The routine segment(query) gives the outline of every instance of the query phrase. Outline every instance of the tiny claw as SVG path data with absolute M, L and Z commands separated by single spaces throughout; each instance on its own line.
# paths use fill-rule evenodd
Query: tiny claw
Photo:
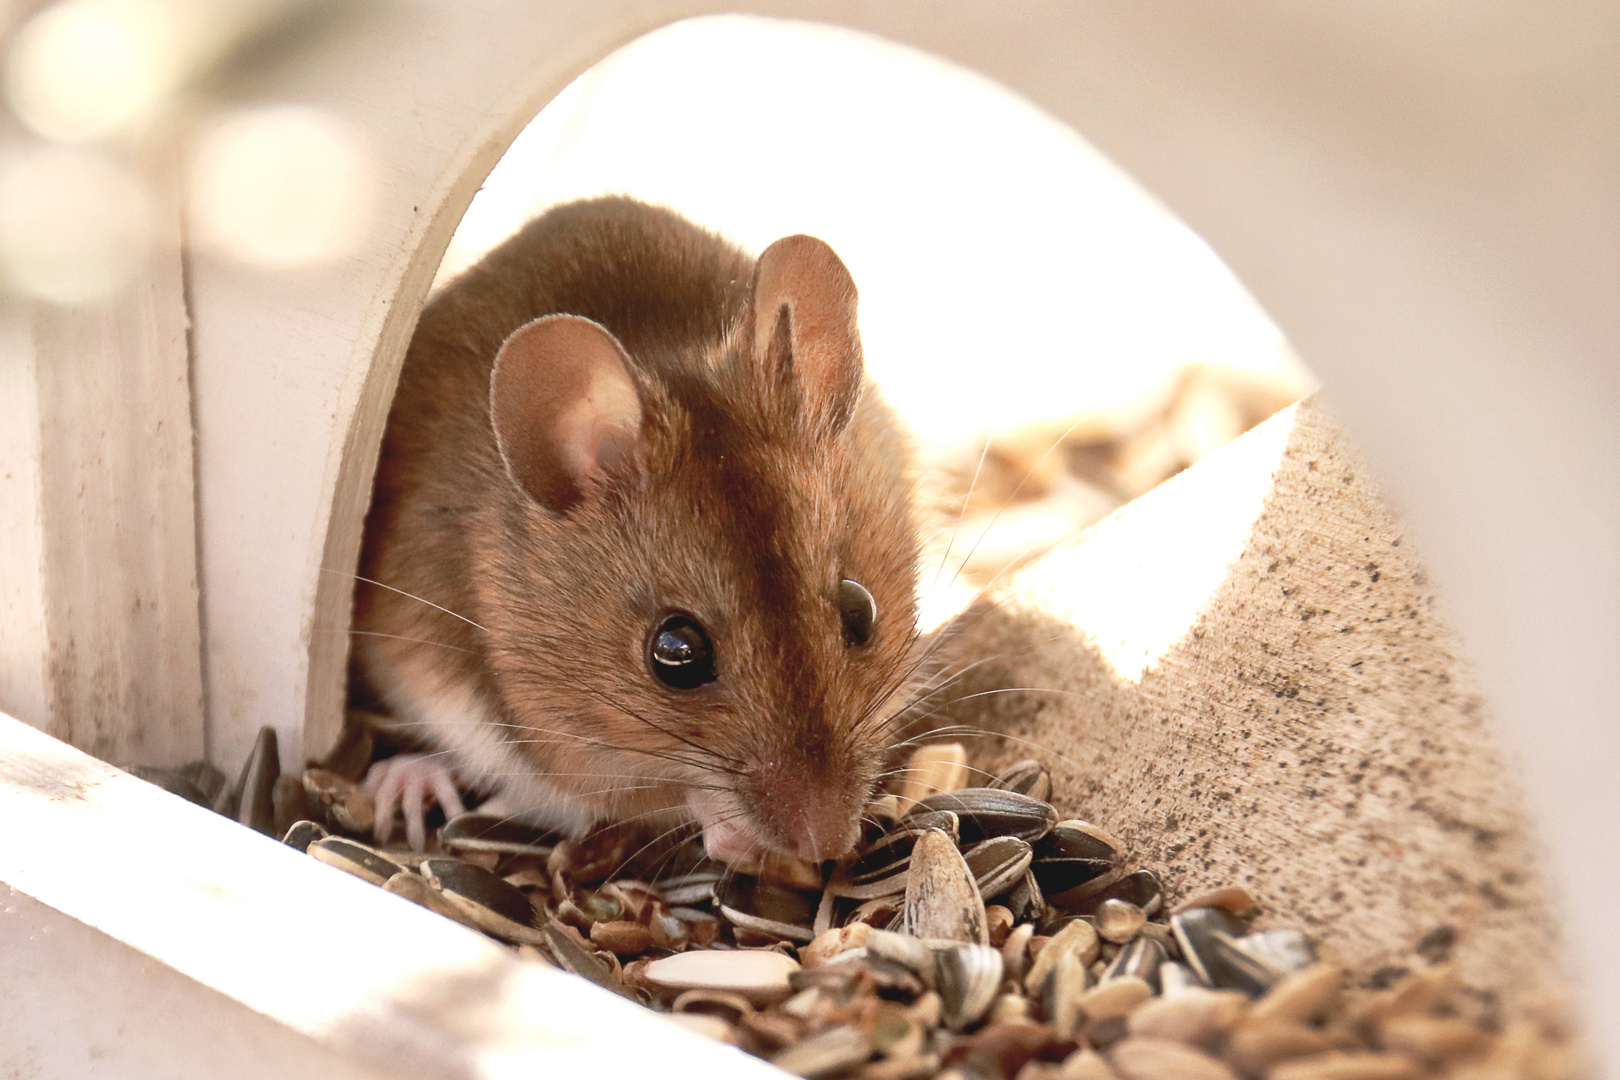
M 378 844 L 386 843 L 392 834 L 396 810 L 403 815 L 407 842 L 412 850 L 423 851 L 426 845 L 426 817 L 433 800 L 442 808 L 447 816 L 452 817 L 465 812 L 451 768 L 436 756 L 419 754 L 399 754 L 371 764 L 362 786 L 374 798 L 376 806 L 373 832 Z

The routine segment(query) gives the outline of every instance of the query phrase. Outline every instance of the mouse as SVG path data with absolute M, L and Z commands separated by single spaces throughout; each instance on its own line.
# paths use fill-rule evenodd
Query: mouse
M 459 813 L 461 791 L 492 793 L 503 808 L 573 836 L 614 821 L 699 830 L 708 856 L 737 865 L 773 852 L 819 862 L 849 853 L 882 774 L 918 664 L 917 586 L 920 546 L 912 456 L 902 425 L 865 373 L 853 277 L 829 244 L 804 234 L 780 238 L 755 257 L 670 210 L 616 196 L 571 203 L 544 212 L 429 300 L 407 349 L 385 431 L 364 534 L 355 602 L 351 676 L 422 749 L 373 763 L 364 783 L 376 795 L 379 836 L 386 838 L 401 805 L 409 842 L 419 848 L 428 807 Z

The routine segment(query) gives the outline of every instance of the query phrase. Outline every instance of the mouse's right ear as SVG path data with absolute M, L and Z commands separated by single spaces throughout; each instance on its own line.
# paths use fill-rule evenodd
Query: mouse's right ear
M 642 409 L 627 354 L 616 337 L 594 320 L 559 313 L 536 319 L 515 330 L 503 343 L 495 359 L 490 388 L 490 414 L 497 445 L 510 476 L 539 504 L 557 515 L 566 515 L 604 481 L 635 474 Z

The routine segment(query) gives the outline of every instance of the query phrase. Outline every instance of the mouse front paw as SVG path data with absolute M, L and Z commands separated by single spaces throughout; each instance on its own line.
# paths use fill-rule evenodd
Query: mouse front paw
M 449 818 L 465 812 L 453 771 L 441 755 L 403 753 L 372 763 L 363 781 L 363 789 L 372 796 L 375 803 L 374 836 L 379 844 L 387 842 L 393 831 L 396 812 L 403 817 L 407 842 L 413 850 L 424 850 L 426 845 L 426 816 L 433 803 L 437 803 Z

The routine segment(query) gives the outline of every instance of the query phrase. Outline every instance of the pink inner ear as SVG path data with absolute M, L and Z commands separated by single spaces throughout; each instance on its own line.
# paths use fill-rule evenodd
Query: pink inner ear
M 641 405 L 630 371 L 630 360 L 617 339 L 599 324 L 578 316 L 558 314 L 535 319 L 512 333 L 498 351 L 491 379 L 491 420 L 498 447 L 511 476 L 538 504 L 555 513 L 565 514 L 609 475 L 624 476 L 634 469 L 636 440 L 641 424 Z
M 777 240 L 762 253 L 757 263 L 754 294 L 754 361 L 768 368 L 786 362 L 787 374 L 799 386 L 804 407 L 811 417 L 838 431 L 847 421 L 859 393 L 863 369 L 861 345 L 856 323 L 857 291 L 847 268 L 828 245 L 812 236 L 798 235 Z M 777 340 L 782 307 L 788 310 L 790 358 L 775 357 L 772 345 Z

